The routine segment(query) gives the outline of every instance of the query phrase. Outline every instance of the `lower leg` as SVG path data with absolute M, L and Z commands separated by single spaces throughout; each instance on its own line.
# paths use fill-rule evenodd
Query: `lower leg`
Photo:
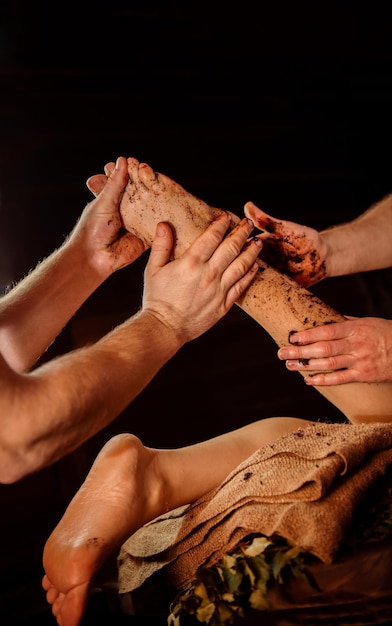
M 222 210 L 211 207 L 185 190 L 171 179 L 159 173 L 154 172 L 147 164 L 141 164 L 135 159 L 128 159 L 130 182 L 122 199 L 121 208 L 124 226 L 143 240 L 147 245 L 151 245 L 157 221 L 167 221 L 172 225 L 176 233 L 176 244 L 173 251 L 173 257 L 179 256 Z M 287 345 L 289 334 L 294 331 L 343 320 L 344 317 L 287 276 L 260 261 L 260 270 L 251 285 L 238 302 L 239 306 L 258 322 L 269 333 L 279 346 Z M 352 422 L 371 421 L 392 421 L 392 383 L 372 384 L 354 383 L 337 386 L 320 387 L 316 389 L 345 414 Z M 234 222 L 240 220 L 233 216 Z
M 215 487 L 242 461 L 252 454 L 255 450 L 309 422 L 293 418 L 271 418 L 254 423 L 232 432 L 201 443 L 177 450 L 157 450 L 144 447 L 138 438 L 131 435 L 119 435 L 110 440 L 101 451 L 93 465 L 84 483 L 71 502 L 64 515 L 45 545 L 43 561 L 46 574 L 42 582 L 54 614 L 63 626 L 78 626 L 87 602 L 91 581 L 105 561 L 118 550 L 121 544 L 142 525 L 161 514 L 177 507 L 194 501 Z

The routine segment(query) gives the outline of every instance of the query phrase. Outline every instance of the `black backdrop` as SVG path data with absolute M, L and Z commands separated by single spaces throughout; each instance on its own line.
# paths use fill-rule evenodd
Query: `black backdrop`
M 97 4 L 69 2 L 48 7 L 35 2 L 3 2 L 0 11 L 0 285 L 18 280 L 63 241 L 90 196 L 83 182 L 120 154 L 144 160 L 211 204 L 242 214 L 243 204 L 250 199 L 272 214 L 322 228 L 354 217 L 390 191 L 391 101 L 391 24 L 389 11 L 379 3 L 243 2 L 235 9 L 222 2 L 116 2 L 101 8 Z M 240 310 L 235 308 L 202 338 L 184 347 L 128 409 L 107 429 L 60 463 L 13 486 L 1 486 L 0 595 L 0 624 L 31 623 L 35 614 L 42 625 L 46 606 L 40 586 L 42 545 L 105 439 L 127 429 L 141 436 L 147 445 L 169 447 L 191 443 L 269 415 L 298 415 L 316 419 L 341 419 L 341 415 L 313 390 L 306 388 L 298 375 L 288 373 L 276 357 L 275 343 Z M 95 338 L 139 308 L 145 257 L 109 280 L 89 299 L 51 348 L 46 358 Z M 346 315 L 392 315 L 390 271 L 332 280 L 313 289 Z

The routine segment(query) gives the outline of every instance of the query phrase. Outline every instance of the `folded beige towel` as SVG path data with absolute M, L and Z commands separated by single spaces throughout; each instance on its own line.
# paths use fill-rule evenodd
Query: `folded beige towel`
M 177 509 L 157 518 L 134 533 L 122 546 L 118 560 L 120 593 L 132 592 L 159 570 L 165 584 L 181 587 L 194 578 L 199 567 L 212 565 L 251 533 L 261 533 L 267 536 L 278 534 L 328 563 L 332 561 L 351 523 L 353 512 L 370 487 L 385 471 L 392 462 L 392 425 L 381 423 L 356 425 L 310 423 L 305 429 L 300 429 L 257 451 L 234 470 L 221 485 L 194 503 Z

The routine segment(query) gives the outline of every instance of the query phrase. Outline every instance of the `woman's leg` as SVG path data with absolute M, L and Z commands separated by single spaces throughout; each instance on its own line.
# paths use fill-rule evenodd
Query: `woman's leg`
M 165 175 L 155 172 L 146 164 L 141 164 L 135 159 L 128 159 L 130 179 L 121 203 L 121 211 L 125 227 L 134 233 L 150 247 L 157 221 L 166 221 L 172 224 L 176 233 L 176 244 L 173 251 L 173 257 L 179 256 L 219 213 L 221 209 L 211 207 L 185 190 L 179 185 Z M 287 344 L 289 335 L 292 331 L 343 320 L 344 317 L 287 276 L 260 261 L 260 270 L 251 285 L 238 303 L 245 311 L 264 327 L 279 346 Z M 372 421 L 390 421 L 392 417 L 392 383 L 373 384 L 353 383 L 331 387 L 317 387 L 318 391 L 343 412 L 351 422 Z M 239 217 L 233 216 L 233 223 L 239 221 Z
M 115 553 L 126 539 L 145 523 L 165 512 L 194 501 L 220 484 L 235 467 L 259 448 L 300 427 L 308 426 L 308 421 L 293 418 L 270 418 L 251 424 L 232 432 L 201 443 L 176 450 L 158 450 L 145 447 L 137 437 L 127 434 L 115 436 L 105 445 L 97 457 L 84 483 L 72 500 L 65 513 L 45 545 L 43 561 L 45 572 L 43 584 L 54 614 L 61 626 L 78 626 L 85 608 L 92 579 L 106 560 Z

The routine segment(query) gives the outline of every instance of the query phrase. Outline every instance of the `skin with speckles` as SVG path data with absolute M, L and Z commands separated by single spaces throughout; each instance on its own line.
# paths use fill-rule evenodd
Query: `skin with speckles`
M 118 549 L 122 542 L 143 524 L 164 512 L 193 501 L 218 485 L 231 470 L 258 448 L 274 442 L 278 438 L 299 428 L 309 428 L 309 422 L 297 418 L 274 417 L 247 424 L 242 428 L 207 441 L 175 450 L 158 450 L 145 447 L 138 438 L 130 434 L 116 435 L 104 446 L 83 484 L 45 545 L 43 562 L 46 573 L 42 581 L 47 599 L 60 626 L 79 626 L 87 600 L 92 579 L 107 557 Z M 167 221 L 175 228 L 177 239 L 172 255 L 175 259 L 220 212 L 191 195 L 175 182 L 134 159 L 128 159 L 130 182 L 122 199 L 121 210 L 124 226 L 150 246 L 157 221 Z M 293 330 L 338 320 L 342 317 L 288 277 L 260 261 L 260 268 L 253 282 L 238 304 L 266 329 L 278 343 L 285 342 Z M 353 422 L 391 421 L 392 385 L 356 383 L 318 389 Z M 233 216 L 233 224 L 240 219 Z
M 260 256 L 270 265 L 293 278 L 298 284 L 307 287 L 325 278 L 326 274 L 326 266 L 320 255 L 315 238 L 319 234 L 312 229 L 292 222 L 273 219 L 255 206 L 251 201 L 245 205 L 245 213 L 262 232 L 260 236 L 263 241 L 263 250 Z
M 150 166 L 133 158 L 128 158 L 128 171 L 130 179 L 121 202 L 120 210 L 125 228 L 139 237 L 150 247 L 157 221 L 168 221 L 176 231 L 176 241 L 172 254 L 173 258 L 177 258 L 223 209 L 214 208 L 191 194 L 170 178 L 153 170 Z M 290 332 L 345 320 L 343 316 L 288 276 L 283 274 L 260 259 L 260 268 L 255 278 L 250 286 L 236 303 L 261 325 L 271 336 L 279 346 L 287 345 Z M 353 383 L 344 386 L 316 387 L 318 391 L 334 404 L 352 421 L 389 420 L 392 403 L 392 383 L 369 384 Z M 233 225 L 239 221 L 238 217 L 232 214 Z M 299 372 L 305 376 L 308 372 Z
M 223 209 L 211 207 L 185 190 L 177 183 L 163 174 L 155 172 L 146 164 L 141 164 L 135 159 L 128 159 L 130 179 L 125 191 L 120 208 L 125 228 L 137 236 L 149 246 L 151 245 L 157 221 L 169 221 L 176 234 L 176 242 L 173 252 L 173 258 L 180 256 L 191 243 Z M 244 310 L 262 324 L 280 346 L 288 344 L 288 332 L 345 319 L 344 317 L 323 303 L 314 295 L 299 286 L 289 277 L 278 272 L 260 259 L 260 269 L 253 283 L 239 303 Z M 231 213 L 234 224 L 239 222 L 239 218 Z M 285 322 L 276 314 L 277 307 L 281 312 Z

